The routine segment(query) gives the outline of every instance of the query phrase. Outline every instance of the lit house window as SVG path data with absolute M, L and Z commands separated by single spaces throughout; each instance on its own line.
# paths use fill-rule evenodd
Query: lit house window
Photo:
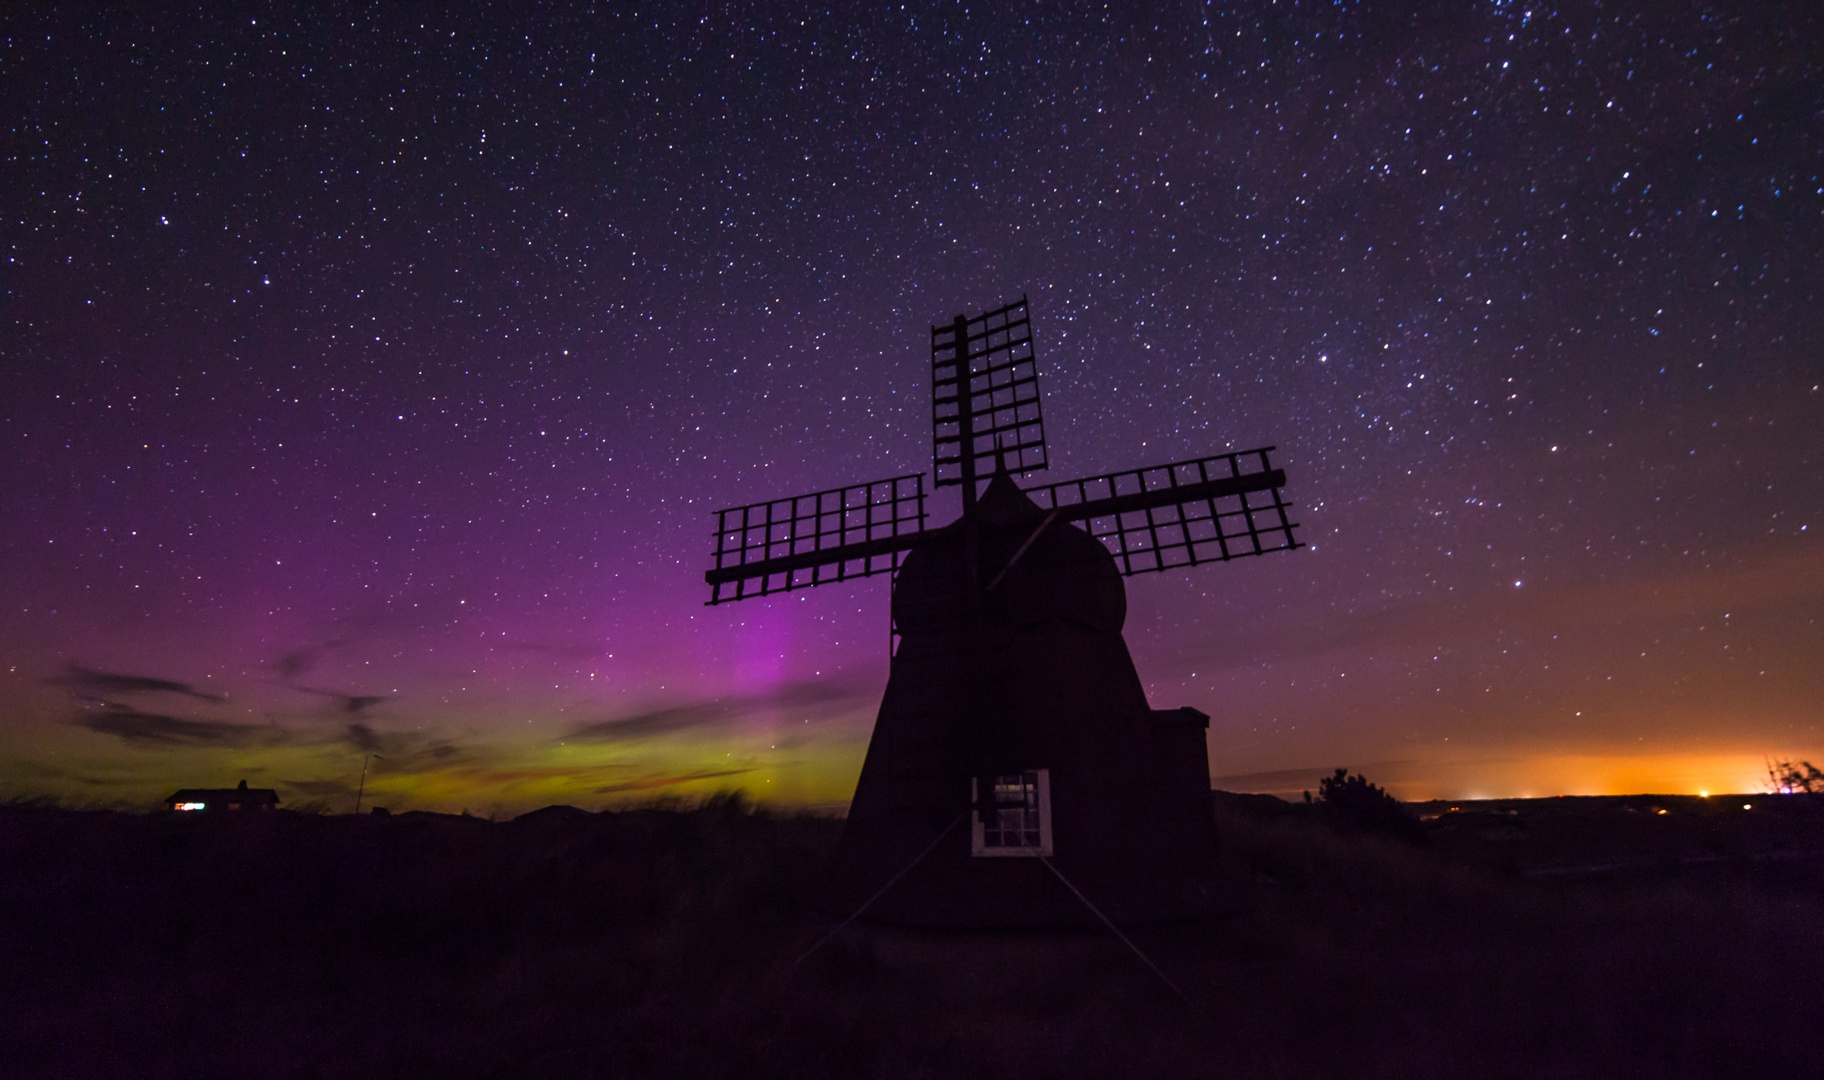
M 972 778 L 972 855 L 979 857 L 1023 857 L 1050 856 L 1053 852 L 1049 792 L 1049 769 L 1036 769 L 1016 773 Z
M 174 809 L 181 811 L 200 811 L 205 809 L 205 803 L 201 802 L 182 802 L 175 805 Z

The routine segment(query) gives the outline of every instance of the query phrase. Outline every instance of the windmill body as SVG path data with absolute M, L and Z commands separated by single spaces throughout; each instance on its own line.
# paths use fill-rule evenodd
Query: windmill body
M 909 556 L 894 582 L 893 613 L 901 638 L 837 857 L 831 906 L 853 911 L 940 835 L 939 844 L 868 908 L 868 918 L 905 924 L 956 927 L 1086 926 L 1096 919 L 1038 858 L 994 855 L 985 835 L 1001 814 L 1028 816 L 1023 804 L 1004 811 L 988 789 L 996 778 L 1044 777 L 1040 843 L 1001 846 L 1039 849 L 1108 916 L 1120 922 L 1158 921 L 1210 911 L 1224 899 L 1214 868 L 1204 716 L 1193 711 L 1153 712 L 1122 637 L 1126 591 L 1111 555 L 1081 529 L 1067 525 L 1047 528 L 984 598 L 981 626 L 972 632 L 958 588 L 963 552 L 961 529 Z M 980 504 L 982 564 L 997 574 L 1046 515 L 1003 472 L 990 482 Z
M 1127 608 L 1122 576 L 1297 547 L 1279 490 L 1285 479 L 1260 449 L 1022 490 L 1013 474 L 1044 468 L 1045 450 L 1024 300 L 933 330 L 937 484 L 963 487 L 963 515 L 944 528 L 926 529 L 922 477 L 909 476 L 720 512 L 711 604 L 882 572 L 895 572 L 891 609 L 899 644 L 826 896 L 830 909 L 891 923 L 940 927 L 1050 927 L 1090 925 L 1101 915 L 1123 923 L 1157 922 L 1215 911 L 1227 902 L 1216 868 L 1204 715 L 1193 709 L 1152 710 L 1121 634 Z

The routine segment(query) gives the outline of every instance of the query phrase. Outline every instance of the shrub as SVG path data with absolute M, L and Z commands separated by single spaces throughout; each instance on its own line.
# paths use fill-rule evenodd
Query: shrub
M 1767 766 L 1771 790 L 1778 794 L 1824 794 L 1824 772 L 1809 761 L 1769 760 Z
M 1382 789 L 1359 774 L 1351 775 L 1345 768 L 1337 768 L 1333 776 L 1320 780 L 1317 803 L 1333 826 L 1345 831 L 1368 831 L 1385 833 L 1416 841 L 1424 839 L 1423 828 L 1408 808 Z

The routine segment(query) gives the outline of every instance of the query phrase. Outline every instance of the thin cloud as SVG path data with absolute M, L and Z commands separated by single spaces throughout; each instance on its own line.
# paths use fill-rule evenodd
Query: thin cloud
M 821 710 L 838 705 L 862 700 L 865 696 L 855 684 L 837 680 L 816 680 L 789 684 L 766 694 L 728 696 L 707 701 L 667 707 L 582 725 L 564 735 L 565 741 L 623 742 L 640 740 L 701 728 L 734 726 L 754 716 L 790 710 Z
M 104 712 L 81 716 L 74 723 L 96 733 L 113 736 L 127 743 L 154 746 L 211 746 L 232 747 L 269 746 L 288 741 L 283 732 L 271 727 L 193 720 L 136 710 L 129 707 L 114 705 Z
M 303 795 L 317 797 L 347 795 L 353 793 L 349 790 L 355 786 L 341 780 L 329 779 L 331 780 L 284 780 L 278 781 L 282 786 Z
M 1214 789 L 1233 792 L 1253 792 L 1291 795 L 1302 791 L 1318 792 L 1321 780 L 1332 776 L 1337 768 L 1344 768 L 1383 786 L 1408 785 L 1437 771 L 1454 767 L 1440 760 L 1393 759 L 1364 762 L 1341 759 L 1328 766 L 1312 766 L 1213 776 L 1210 783 Z
M 71 663 L 62 677 L 45 680 L 50 684 L 68 687 L 82 694 L 103 695 L 116 695 L 142 693 L 172 693 L 214 703 L 224 700 L 221 696 L 198 690 L 192 684 L 160 678 L 96 670 L 79 664 Z
M 608 794 L 657 789 L 701 780 L 740 775 L 756 771 L 751 768 L 728 769 L 646 777 L 640 779 L 594 788 L 594 794 Z
M 387 700 L 386 695 L 355 695 L 337 691 L 295 686 L 293 689 L 333 700 L 338 711 L 350 716 L 361 716 L 370 708 Z
M 695 728 L 734 722 L 739 717 L 727 702 L 719 701 L 654 710 L 626 717 L 584 725 L 573 730 L 565 737 L 569 740 L 596 741 L 633 741 Z
M 366 725 L 358 723 L 351 723 L 344 732 L 344 740 L 363 752 L 379 753 L 388 748 L 390 744 L 384 741 L 380 735 Z
M 625 762 L 606 763 L 593 765 L 535 766 L 510 766 L 490 765 L 480 762 L 464 762 L 441 769 L 443 774 L 454 777 L 461 777 L 475 784 L 496 787 L 556 781 L 568 781 L 579 784 L 612 779 L 637 771 L 642 766 Z
M 373 755 L 372 772 L 376 774 L 415 775 L 442 772 L 470 763 L 476 755 L 468 749 L 444 740 L 432 740 L 416 733 L 390 733 L 377 731 L 365 724 L 357 722 L 348 724 L 331 742 L 346 745 L 359 752 Z
M 326 653 L 342 648 L 348 644 L 347 637 L 336 637 L 318 645 L 306 646 L 281 656 L 270 665 L 283 681 L 289 683 L 316 667 Z

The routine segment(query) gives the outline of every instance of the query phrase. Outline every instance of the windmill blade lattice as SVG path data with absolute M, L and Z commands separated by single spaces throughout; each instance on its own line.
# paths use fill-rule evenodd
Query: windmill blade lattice
M 934 488 L 963 484 L 966 478 L 986 477 L 995 470 L 997 446 L 1011 473 L 1018 474 L 1047 468 L 1047 455 L 1027 299 L 1018 301 L 973 317 L 960 315 L 949 324 L 932 327 Z
M 1110 551 L 1124 576 L 1300 548 L 1282 490 L 1286 474 L 1271 465 L 1267 446 L 1023 489 L 1025 496 L 1050 513 L 1028 544 L 1054 522 L 1078 522 Z M 716 511 L 714 566 L 705 575 L 713 605 L 898 570 L 908 552 L 943 534 L 927 528 L 924 476 L 911 474 Z M 964 536 L 975 536 L 977 484 L 1003 466 L 1013 475 L 1047 468 L 1048 460 L 1027 298 L 931 328 L 934 487 L 962 486 Z M 994 583 L 977 580 L 969 589 L 994 588 Z
M 926 526 L 924 475 L 910 474 L 867 483 L 718 510 L 714 553 L 715 565 L 704 577 L 713 590 L 709 605 L 893 571 Z
M 1054 511 L 1057 519 L 1083 522 L 1088 532 L 1110 550 L 1124 576 L 1301 547 L 1281 492 L 1286 474 L 1271 466 L 1268 455 L 1274 446 L 1097 476 L 1026 489 L 1026 494 L 1040 506 Z

